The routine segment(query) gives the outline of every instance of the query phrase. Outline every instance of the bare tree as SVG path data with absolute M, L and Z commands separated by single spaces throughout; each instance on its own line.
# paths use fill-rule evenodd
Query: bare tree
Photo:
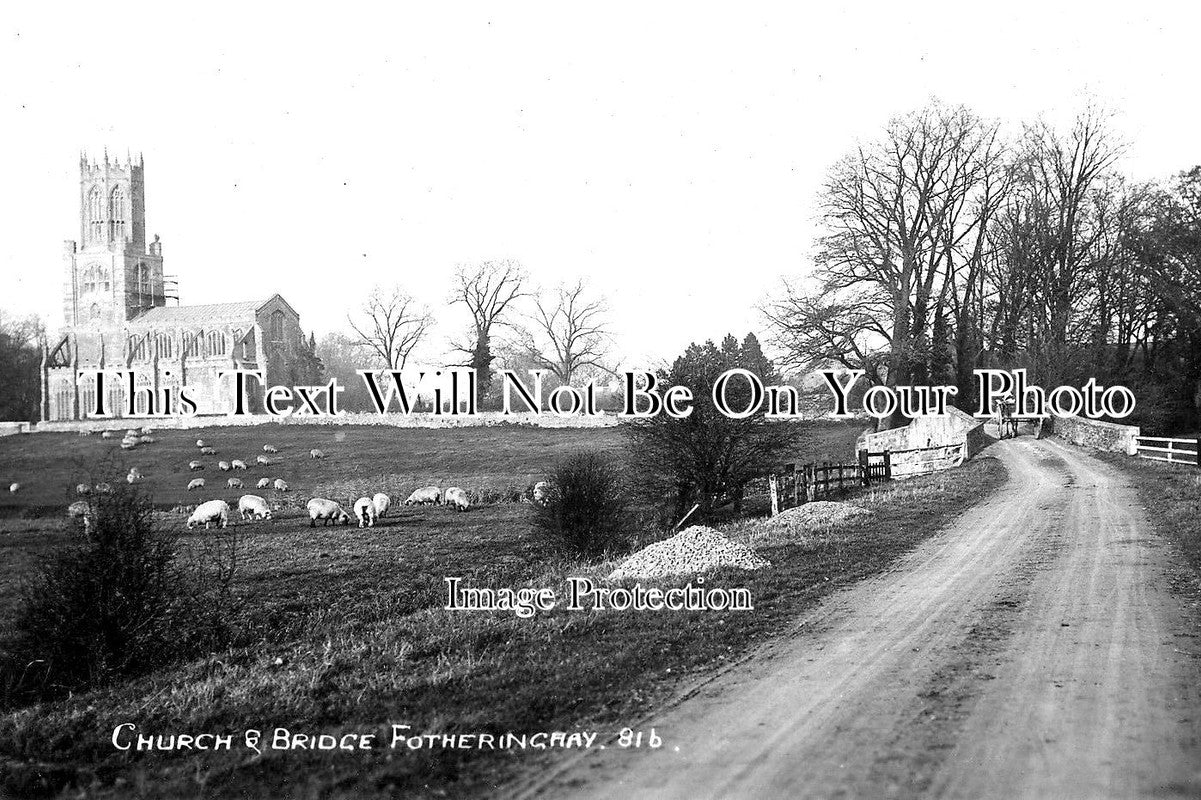
M 514 301 L 525 296 L 526 273 L 517 261 L 502 260 L 498 261 L 485 261 L 475 265 L 460 265 L 456 272 L 451 298 L 451 303 L 461 303 L 467 307 L 472 317 L 471 341 L 467 343 L 452 343 L 455 349 L 469 356 L 468 365 L 476 370 L 480 395 L 487 394 L 491 384 L 491 365 L 493 360 L 492 339 L 495 329 L 505 324 L 504 315 Z
M 357 320 L 348 314 L 348 322 L 358 338 L 357 344 L 368 348 L 379 358 L 385 368 L 392 370 L 403 370 L 411 353 L 419 345 L 433 323 L 433 319 L 428 309 L 399 287 L 384 288 L 375 287 L 360 311 Z
M 585 280 L 581 279 L 572 284 L 563 284 L 535 298 L 534 324 L 523 331 L 524 349 L 535 364 L 551 373 L 561 384 L 570 384 L 574 375 L 582 368 L 593 367 L 608 370 L 601 364 L 611 343 L 608 321 L 609 309 L 603 297 L 590 297 Z

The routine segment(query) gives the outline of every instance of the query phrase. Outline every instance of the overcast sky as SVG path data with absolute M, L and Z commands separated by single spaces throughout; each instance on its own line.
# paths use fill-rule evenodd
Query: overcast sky
M 814 234 L 814 200 L 823 172 L 860 137 L 871 137 L 892 117 L 937 97 L 1016 124 L 1042 114 L 1066 116 L 1091 96 L 1120 114 L 1116 125 L 1131 146 L 1123 168 L 1138 178 L 1159 178 L 1201 162 L 1196 43 L 1201 4 L 856 3 L 845 10 L 762 4 L 425 4 L 420 7 L 277 4 L 272 12 L 253 4 L 129 5 L 109 2 L 70 8 L 32 3 L 5 9 L 0 24 L 0 120 L 6 152 L 0 219 L 1 309 L 41 313 L 52 327 L 61 324 L 62 240 L 78 238 L 78 152 L 143 152 L 146 165 L 148 234 L 162 236 L 167 272 L 178 276 L 184 303 L 263 298 L 278 290 L 300 313 L 303 326 L 320 334 L 344 327 L 344 314 L 376 283 L 399 283 L 435 307 L 440 344 L 465 321 L 445 305 L 453 266 L 486 258 L 517 258 L 540 285 L 585 276 L 610 299 L 623 351 L 635 358 L 672 356 L 690 341 L 763 328 L 754 306 L 785 276 L 804 273 Z

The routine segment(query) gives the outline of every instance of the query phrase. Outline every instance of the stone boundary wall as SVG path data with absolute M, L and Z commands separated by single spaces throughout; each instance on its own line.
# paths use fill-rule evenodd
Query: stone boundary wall
M 27 433 L 31 431 L 31 423 L 26 422 L 0 421 L 0 436 L 6 436 Z
M 1128 455 L 1137 455 L 1137 438 L 1140 434 L 1140 427 L 1117 424 L 1077 417 L 1053 417 L 1049 420 L 1052 434 L 1073 444 L 1099 450 L 1124 453 Z
M 906 426 L 879 432 L 866 431 L 858 438 L 856 447 L 857 453 L 865 449 L 874 452 L 886 450 L 895 451 L 963 444 L 967 445 L 966 457 L 970 457 L 982 450 L 988 441 L 984 433 L 984 420 L 979 420 L 956 407 L 949 407 L 946 415 L 920 417 L 913 420 Z
M 604 428 L 619 425 L 617 414 L 606 413 L 602 416 L 579 416 L 561 417 L 551 414 L 520 413 L 507 416 L 500 412 L 481 412 L 472 417 L 437 416 L 427 413 L 381 415 L 370 412 L 348 412 L 332 417 L 317 417 L 310 415 L 291 415 L 284 417 L 261 415 L 234 416 L 218 415 L 154 418 L 137 418 L 123 417 L 104 420 L 82 420 L 39 422 L 26 432 L 124 431 L 128 429 L 147 427 L 160 430 L 173 430 L 218 427 L 239 427 L 265 425 L 383 426 L 402 428 L 448 428 L 511 425 L 550 428 Z

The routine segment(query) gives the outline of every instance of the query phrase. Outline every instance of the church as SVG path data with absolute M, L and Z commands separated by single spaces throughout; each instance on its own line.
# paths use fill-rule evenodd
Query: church
M 157 234 L 147 243 L 143 157 L 111 160 L 106 152 L 102 162 L 81 155 L 79 239 L 64 242 L 63 328 L 61 334 L 49 340 L 43 356 L 41 382 L 41 419 L 47 421 L 87 419 L 97 404 L 95 378 L 79 373 L 100 370 L 134 371 L 139 376 L 134 406 L 138 414 L 146 413 L 146 389 L 153 389 L 155 398 L 163 396 L 163 390 L 187 386 L 201 413 L 224 414 L 233 409 L 232 378 L 217 376 L 235 369 L 260 370 L 267 385 L 315 383 L 318 378 L 311 340 L 305 341 L 298 314 L 279 293 L 263 299 L 180 306 L 172 279 L 165 277 L 162 244 Z M 128 412 L 123 382 L 106 376 L 104 383 L 108 415 L 118 417 Z M 258 391 L 248 390 L 252 411 Z

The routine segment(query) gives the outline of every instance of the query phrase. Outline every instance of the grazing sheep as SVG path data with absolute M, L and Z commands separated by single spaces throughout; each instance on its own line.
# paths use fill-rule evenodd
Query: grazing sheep
M 95 485 L 95 491 L 102 493 L 112 493 L 112 488 L 110 484 L 106 482 L 100 482 Z
M 258 465 L 267 466 L 271 464 L 270 460 L 265 456 L 256 456 L 256 464 Z
M 196 442 L 196 447 L 201 448 L 203 448 L 207 446 L 205 441 L 202 439 L 198 439 Z
M 268 444 L 263 446 L 263 452 L 273 454 L 278 453 L 278 449 L 273 446 Z
M 429 486 L 414 491 L 405 502 L 405 505 L 423 505 L 430 504 L 439 505 L 442 501 L 442 496 L 441 489 L 436 486 Z
M 126 440 L 121 442 L 120 445 L 121 449 L 126 450 L 130 450 L 134 449 L 137 445 L 137 443 Z
M 315 527 L 317 520 L 322 520 L 324 526 L 328 526 L 331 522 L 349 525 L 350 521 L 350 515 L 342 509 L 340 505 L 334 501 L 322 498 L 311 498 L 307 505 L 310 518 L 310 526 Z
M 18 492 L 21 487 L 21 483 L 15 482 L 9 485 L 9 492 L 14 494 Z
M 240 489 L 244 488 L 243 481 L 239 478 L 229 478 L 227 481 L 227 489 Z
M 465 491 L 458 487 L 451 487 L 446 490 L 445 497 L 445 504 L 449 506 L 453 506 L 456 511 L 467 511 L 470 507 L 470 502 Z
M 255 520 L 272 519 L 272 513 L 266 501 L 262 497 L 255 495 L 243 495 L 239 500 L 238 508 L 241 519 L 245 521 L 253 519 Z
M 92 488 L 86 484 L 81 483 L 76 485 L 76 493 L 81 496 L 89 496 L 92 492 Z
M 144 435 L 148 435 L 153 433 L 154 429 L 151 427 L 142 427 L 140 432 Z
M 272 482 L 271 478 L 267 477 L 262 477 L 264 478 L 260 478 L 256 485 L 258 489 L 266 488 L 270 487 Z
M 204 469 L 204 466 L 202 462 L 197 460 L 189 461 L 189 469 L 195 471 Z
M 144 436 L 139 437 L 139 443 L 144 444 L 152 444 L 157 441 L 155 437 L 147 435 L 142 435 Z
M 374 506 L 377 518 L 383 518 L 387 513 L 391 504 L 391 499 L 389 495 L 384 493 L 377 493 L 372 497 L 372 502 Z
M 544 506 L 550 501 L 551 488 L 549 483 L 545 481 L 540 481 L 534 485 L 532 493 L 533 502 L 538 505 Z
M 202 523 L 207 530 L 210 523 L 219 523 L 219 527 L 224 528 L 228 526 L 229 504 L 222 500 L 210 500 L 199 505 L 188 519 L 186 526 L 189 530 Z
M 216 453 L 215 448 L 206 446 L 200 449 L 201 454 L 208 455 L 215 455 Z
M 374 527 L 377 515 L 376 509 L 372 499 L 365 497 L 361 497 L 355 503 L 353 507 L 355 517 L 358 519 L 358 527 Z
M 221 471 L 228 471 L 232 468 L 230 462 L 224 461 L 219 461 L 218 466 Z
M 127 429 L 124 435 L 127 438 L 140 436 L 140 431 L 137 429 Z
M 106 430 L 101 432 L 101 438 L 106 439 L 112 439 L 112 432 L 107 430 Z
M 126 479 L 127 483 L 131 485 L 142 479 L 141 476 L 131 473 L 126 475 Z
M 141 478 L 144 477 L 139 467 L 134 466 L 129 469 L 129 474 L 137 478 Z
M 246 470 L 248 469 L 247 465 L 244 461 L 235 459 L 230 462 L 231 468 L 234 470 Z
M 313 459 L 321 459 L 325 458 L 325 453 L 321 450 L 315 448 L 310 450 L 310 457 Z
M 187 490 L 190 491 L 197 489 L 204 488 L 205 484 L 205 478 L 197 478 L 190 481 L 187 487 Z
M 289 487 L 287 483 L 281 479 L 275 479 L 273 483 L 273 487 L 276 491 L 285 492 L 289 491 Z
M 91 521 L 91 506 L 85 501 L 75 501 L 68 506 L 67 511 L 68 518 L 72 520 L 82 519 L 85 534 L 90 533 Z

